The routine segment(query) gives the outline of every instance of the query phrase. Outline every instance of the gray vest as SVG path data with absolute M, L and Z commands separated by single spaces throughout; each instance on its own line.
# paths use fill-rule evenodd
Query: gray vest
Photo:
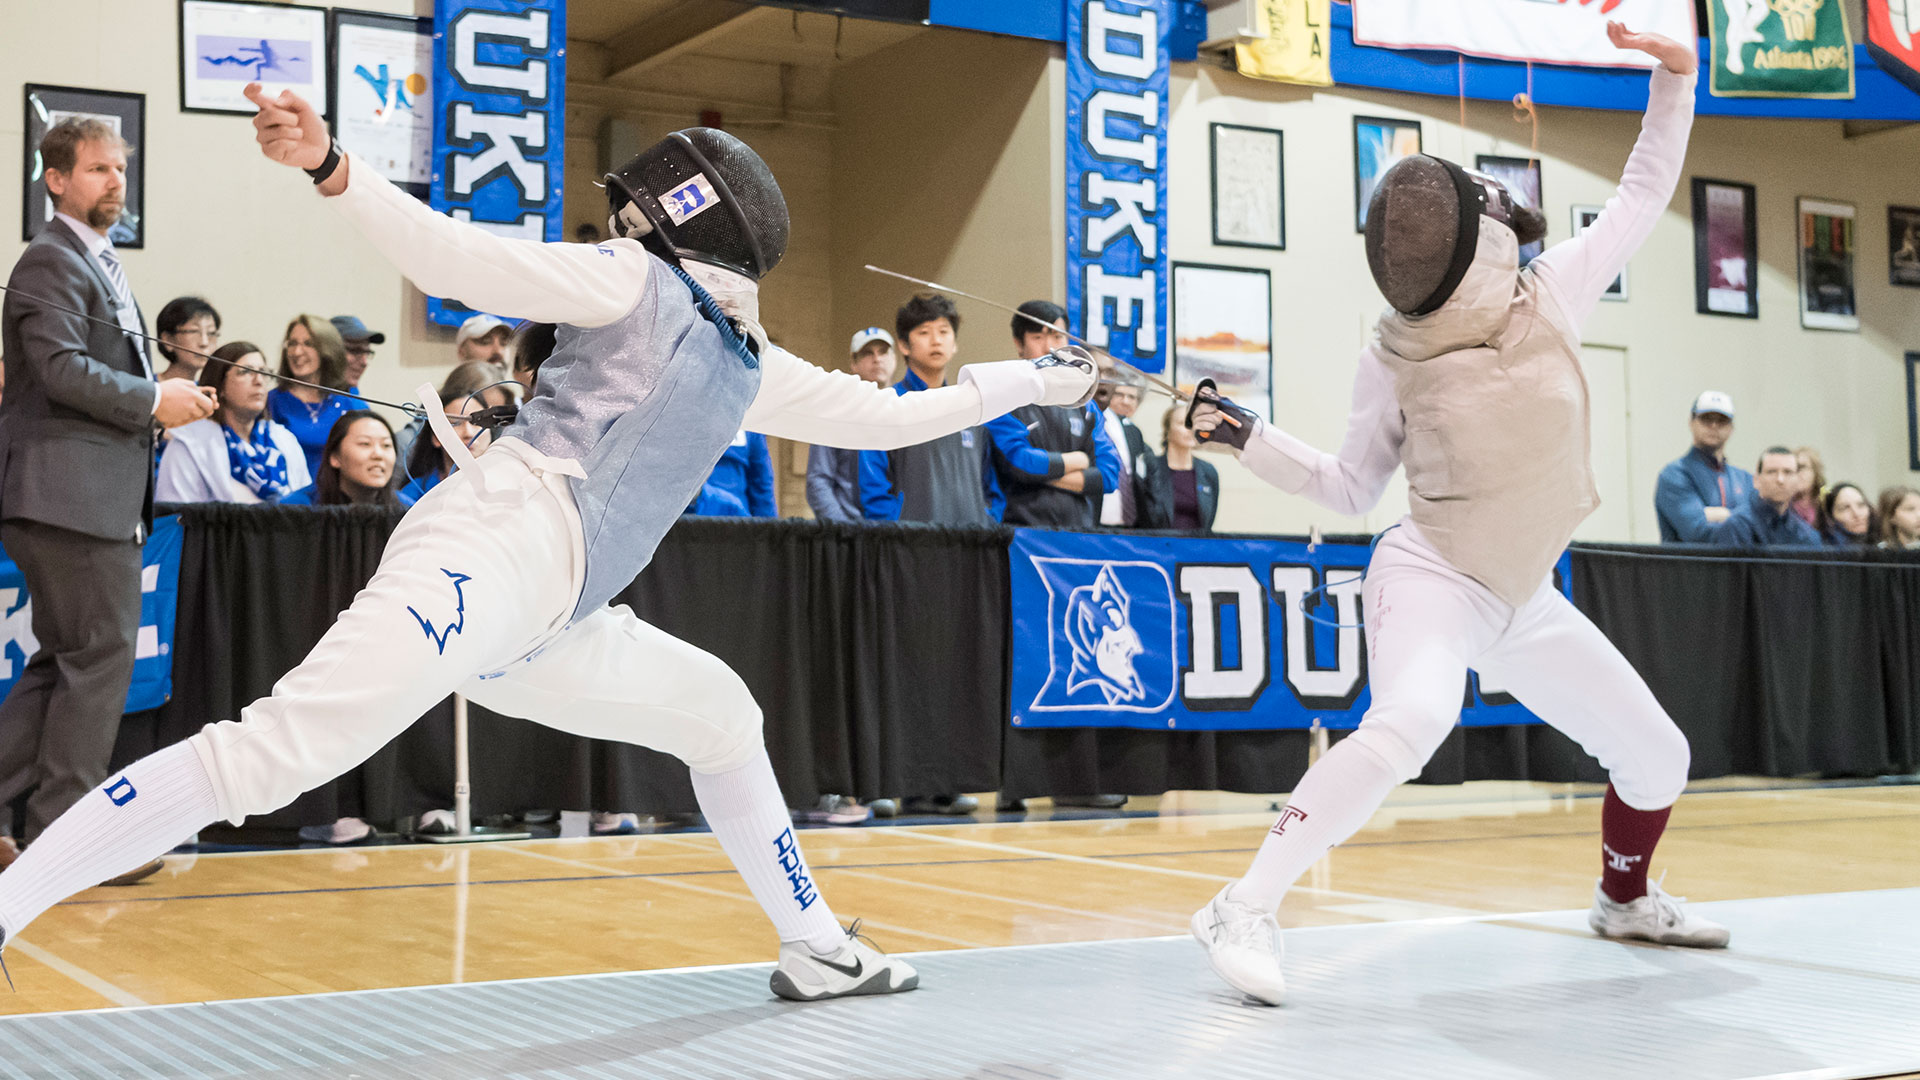
M 984 488 L 985 441 L 988 437 L 983 427 L 972 427 L 919 444 L 890 451 L 892 482 L 901 495 L 900 520 L 932 523 L 949 526 L 992 526 L 997 524 L 988 513 Z
M 761 382 L 760 366 L 705 292 L 650 253 L 651 269 L 645 293 L 631 311 L 609 325 L 588 329 L 562 325 L 552 354 L 541 367 L 536 391 L 507 432 L 549 457 L 578 460 L 587 477 L 571 481 L 584 536 L 586 561 L 583 589 L 571 621 L 592 613 L 629 585 L 650 560 L 662 537 L 689 505 L 738 430 Z

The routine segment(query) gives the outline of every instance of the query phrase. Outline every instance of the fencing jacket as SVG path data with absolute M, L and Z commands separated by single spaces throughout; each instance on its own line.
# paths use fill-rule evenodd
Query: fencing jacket
M 1580 362 L 1579 329 L 1631 255 L 1651 233 L 1672 198 L 1682 167 L 1693 111 L 1695 75 L 1679 76 L 1660 68 L 1652 73 L 1649 107 L 1617 192 L 1588 231 L 1556 245 L 1516 272 L 1517 246 L 1512 230 L 1483 219 L 1477 258 L 1453 296 L 1436 313 L 1416 318 L 1389 311 L 1378 323 L 1378 337 L 1360 358 L 1347 434 L 1339 454 L 1325 454 L 1264 423 L 1240 459 L 1267 481 L 1343 514 L 1360 514 L 1376 504 L 1396 464 L 1405 463 L 1414 526 L 1446 560 L 1516 608 L 1537 592 L 1578 524 L 1598 505 L 1589 459 L 1589 395 Z
M 955 386 L 901 397 L 844 372 L 828 372 L 776 347 L 749 349 L 705 290 L 630 239 L 592 245 L 508 239 L 433 212 L 350 154 L 347 190 L 326 200 L 423 291 L 506 317 L 560 324 L 554 354 L 543 366 L 536 391 L 507 433 L 547 457 L 546 466 L 568 476 L 585 537 L 586 579 L 572 619 L 588 615 L 633 581 L 740 429 L 803 442 L 882 450 L 919 443 L 968 428 L 1039 397 L 1044 389 L 1038 370 L 1025 361 L 969 365 Z

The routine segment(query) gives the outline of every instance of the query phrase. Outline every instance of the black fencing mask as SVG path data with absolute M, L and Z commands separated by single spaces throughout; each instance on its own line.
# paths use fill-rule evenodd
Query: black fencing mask
M 1523 244 L 1544 235 L 1544 220 L 1537 211 L 1516 205 L 1510 193 L 1499 181 L 1436 157 L 1419 153 L 1400 160 L 1381 177 L 1370 199 L 1365 230 L 1366 255 L 1372 275 L 1391 307 L 1405 315 L 1422 316 L 1439 309 L 1460 285 L 1476 255 L 1483 215 L 1514 228 Z
M 717 129 L 697 127 L 674 132 L 605 177 L 615 233 L 639 240 L 658 256 L 676 264 L 688 260 L 716 265 L 758 281 L 781 261 L 788 241 L 789 215 L 783 195 L 765 162 L 740 139 Z

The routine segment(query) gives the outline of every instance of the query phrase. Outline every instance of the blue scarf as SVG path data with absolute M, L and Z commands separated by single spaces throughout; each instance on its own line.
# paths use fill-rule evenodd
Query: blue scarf
M 225 438 L 231 476 L 245 485 L 264 502 L 275 503 L 290 492 L 287 462 L 285 457 L 273 442 L 270 432 L 270 421 L 263 415 L 254 424 L 247 439 L 243 441 L 230 427 L 222 422 L 219 426 Z

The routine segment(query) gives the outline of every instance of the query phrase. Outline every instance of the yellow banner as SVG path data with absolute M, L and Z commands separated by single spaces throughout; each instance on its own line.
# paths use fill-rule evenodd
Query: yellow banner
M 1263 37 L 1258 42 L 1235 44 L 1236 68 L 1242 75 L 1281 82 L 1321 86 L 1332 86 L 1329 60 L 1330 0 L 1259 0 L 1256 6 L 1255 30 Z

